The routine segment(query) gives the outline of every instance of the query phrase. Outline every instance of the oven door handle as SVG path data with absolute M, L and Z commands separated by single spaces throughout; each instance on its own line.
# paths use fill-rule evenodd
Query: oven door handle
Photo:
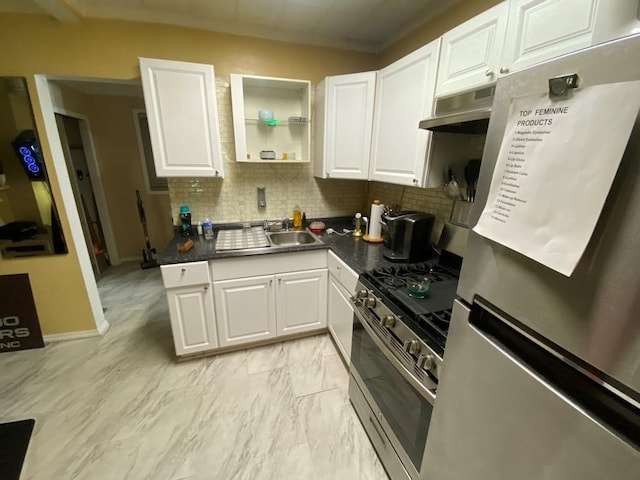
M 411 384 L 418 392 L 425 399 L 433 406 L 434 405 L 436 396 L 434 392 L 423 385 L 415 377 L 389 350 L 385 344 L 380 339 L 368 324 L 366 319 L 360 312 L 356 305 L 354 312 L 363 326 L 365 330 L 380 350 L 407 382 Z

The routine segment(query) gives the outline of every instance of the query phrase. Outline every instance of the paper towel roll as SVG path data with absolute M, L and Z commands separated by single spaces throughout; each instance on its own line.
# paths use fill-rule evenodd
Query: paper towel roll
M 377 239 L 381 237 L 381 222 L 384 206 L 383 204 L 375 203 L 371 205 L 371 212 L 369 222 L 369 232 L 368 236 L 372 239 Z

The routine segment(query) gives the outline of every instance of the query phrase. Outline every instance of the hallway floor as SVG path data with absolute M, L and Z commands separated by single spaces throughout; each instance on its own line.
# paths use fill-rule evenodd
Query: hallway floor
M 98 284 L 111 328 L 105 336 L 57 343 L 43 349 L 0 354 L 0 422 L 35 417 L 36 425 L 23 470 L 22 480 L 39 479 L 218 479 L 384 480 L 388 479 L 347 398 L 348 375 L 328 335 L 318 336 L 179 363 L 175 361 L 169 319 L 159 269 L 141 271 L 137 263 L 112 268 Z

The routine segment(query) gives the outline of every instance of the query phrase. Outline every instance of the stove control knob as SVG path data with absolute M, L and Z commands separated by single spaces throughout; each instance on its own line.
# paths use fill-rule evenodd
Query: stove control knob
M 381 319 L 381 325 L 384 327 L 388 328 L 392 328 L 395 326 L 396 322 L 395 317 L 392 315 L 383 315 Z
M 355 298 L 361 299 L 359 298 L 364 298 L 368 297 L 368 291 L 365 289 L 361 290 L 358 290 L 355 295 Z
M 368 308 L 374 308 L 376 305 L 376 298 L 374 297 L 369 297 L 364 300 L 364 305 Z
M 420 355 L 417 361 L 417 365 L 419 368 L 423 368 L 425 370 L 431 370 L 435 365 L 435 360 L 433 356 L 434 355 L 426 354 L 420 354 Z
M 418 341 L 414 339 L 410 339 L 405 341 L 403 346 L 405 351 L 406 352 L 413 355 L 419 353 L 420 349 L 420 347 Z

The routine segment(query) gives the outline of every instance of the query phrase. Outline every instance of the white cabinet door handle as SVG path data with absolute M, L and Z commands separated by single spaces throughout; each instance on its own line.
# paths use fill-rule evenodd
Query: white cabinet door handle
M 501 67 L 499 71 L 501 74 L 505 74 L 509 73 L 509 68 L 505 67 Z
M 204 288 L 204 290 L 208 290 L 209 286 L 207 285 L 205 285 Z
M 485 73 L 485 76 L 490 77 L 494 75 L 494 73 L 491 69 L 487 69 Z
M 181 271 L 182 274 L 186 273 L 186 268 L 182 268 Z
M 269 280 L 269 284 L 272 285 L 273 284 L 273 280 L 271 280 L 273 279 Z

